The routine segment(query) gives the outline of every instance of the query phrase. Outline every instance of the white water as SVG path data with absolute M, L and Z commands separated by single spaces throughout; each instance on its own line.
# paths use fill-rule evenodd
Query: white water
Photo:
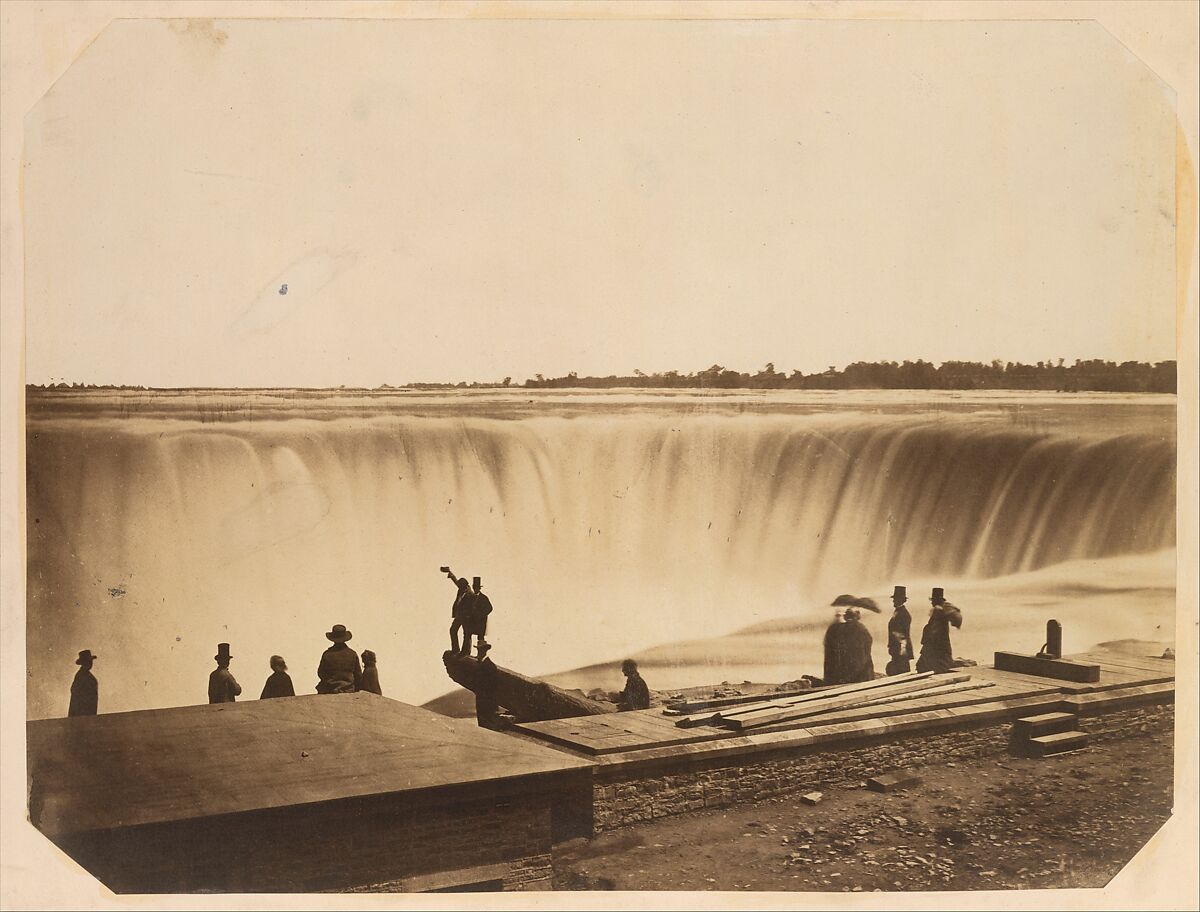
M 286 656 L 299 692 L 311 691 L 325 629 L 342 622 L 354 631 L 353 646 L 377 651 L 386 694 L 418 703 L 448 689 L 441 665 L 453 589 L 436 568 L 447 563 L 462 575 L 481 575 L 496 607 L 489 636 L 498 662 L 535 674 L 605 662 L 654 646 L 722 634 L 777 617 L 800 618 L 805 632 L 824 623 L 833 594 L 887 594 L 892 582 L 954 586 L 1003 575 L 1010 581 L 1062 562 L 1084 587 L 1058 585 L 1061 600 L 1082 604 L 1115 579 L 1111 591 L 1153 592 L 1158 625 L 1173 600 L 1174 398 L 1114 396 L 823 394 L 373 394 L 192 392 L 187 394 L 30 394 L 28 430 L 30 717 L 63 714 L 76 651 L 97 651 L 102 712 L 201 702 L 217 641 L 229 641 L 246 697 L 257 697 L 272 652 Z M 1131 623 L 1106 602 L 1089 631 L 1126 637 Z M 999 607 L 987 609 L 976 630 L 1005 629 Z M 1138 562 L 1137 584 L 1127 585 L 1130 561 Z M 811 655 L 808 631 L 795 654 Z M 1021 628 L 1021 643 L 1041 636 Z

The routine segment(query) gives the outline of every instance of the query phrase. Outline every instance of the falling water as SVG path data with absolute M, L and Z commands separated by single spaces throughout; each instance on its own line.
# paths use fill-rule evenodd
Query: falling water
M 555 671 L 811 610 L 822 620 L 831 594 L 876 591 L 897 579 L 982 579 L 1023 574 L 1060 564 L 1173 549 L 1175 456 L 1172 406 L 1125 401 L 909 401 L 892 398 L 645 396 L 363 396 L 245 393 L 31 395 L 27 428 L 30 717 L 60 714 L 76 650 L 97 651 L 105 711 L 201 702 L 216 642 L 229 641 L 247 698 L 256 696 L 272 652 L 287 657 L 299 691 L 310 691 L 325 629 L 342 622 L 355 631 L 352 645 L 377 651 L 386 693 L 417 703 L 447 689 L 440 665 L 453 590 L 437 567 L 482 577 L 496 607 L 492 631 L 497 660 L 532 673 Z

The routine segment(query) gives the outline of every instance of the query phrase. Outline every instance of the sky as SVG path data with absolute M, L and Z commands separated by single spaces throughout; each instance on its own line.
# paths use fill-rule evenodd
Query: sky
M 552 376 L 730 368 L 816 371 L 860 360 L 1174 359 L 1174 115 L 1170 90 L 1100 26 L 1089 22 L 577 21 L 126 21 L 112 23 L 27 116 L 23 182 L 26 240 L 27 380 L 184 386 L 349 386 Z

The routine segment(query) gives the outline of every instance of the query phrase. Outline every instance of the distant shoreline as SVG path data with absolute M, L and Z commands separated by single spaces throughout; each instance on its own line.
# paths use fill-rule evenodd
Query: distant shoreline
M 289 386 L 224 387 L 220 386 L 164 387 L 143 385 L 66 383 L 26 384 L 27 391 L 237 392 L 274 392 L 283 391 L 349 393 L 472 390 L 799 390 L 821 391 L 854 390 L 1059 392 L 1095 392 L 1177 394 L 1177 362 L 1158 362 L 1079 360 L 1068 366 L 1061 360 L 1028 364 L 995 360 L 989 363 L 949 361 L 937 366 L 924 360 L 897 362 L 855 362 L 840 370 L 832 366 L 822 373 L 777 372 L 772 362 L 754 374 L 731 370 L 715 364 L 703 371 L 685 374 L 674 371 L 651 374 L 635 371 L 633 375 L 579 376 L 574 372 L 561 377 L 546 377 L 541 374 L 517 383 L 509 376 L 500 381 L 415 382 L 368 387 L 343 385 L 319 387 Z

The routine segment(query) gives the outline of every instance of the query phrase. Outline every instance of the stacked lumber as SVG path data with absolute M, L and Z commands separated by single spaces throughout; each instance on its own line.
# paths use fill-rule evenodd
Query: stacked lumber
M 718 708 L 714 711 L 707 710 L 678 719 L 675 724 L 679 727 L 715 726 L 738 731 L 752 730 L 758 727 L 817 717 L 825 713 L 866 706 L 877 705 L 992 686 L 991 682 L 970 682 L 970 674 L 936 674 L 932 672 L 910 673 L 859 683 L 826 688 L 816 691 Z

